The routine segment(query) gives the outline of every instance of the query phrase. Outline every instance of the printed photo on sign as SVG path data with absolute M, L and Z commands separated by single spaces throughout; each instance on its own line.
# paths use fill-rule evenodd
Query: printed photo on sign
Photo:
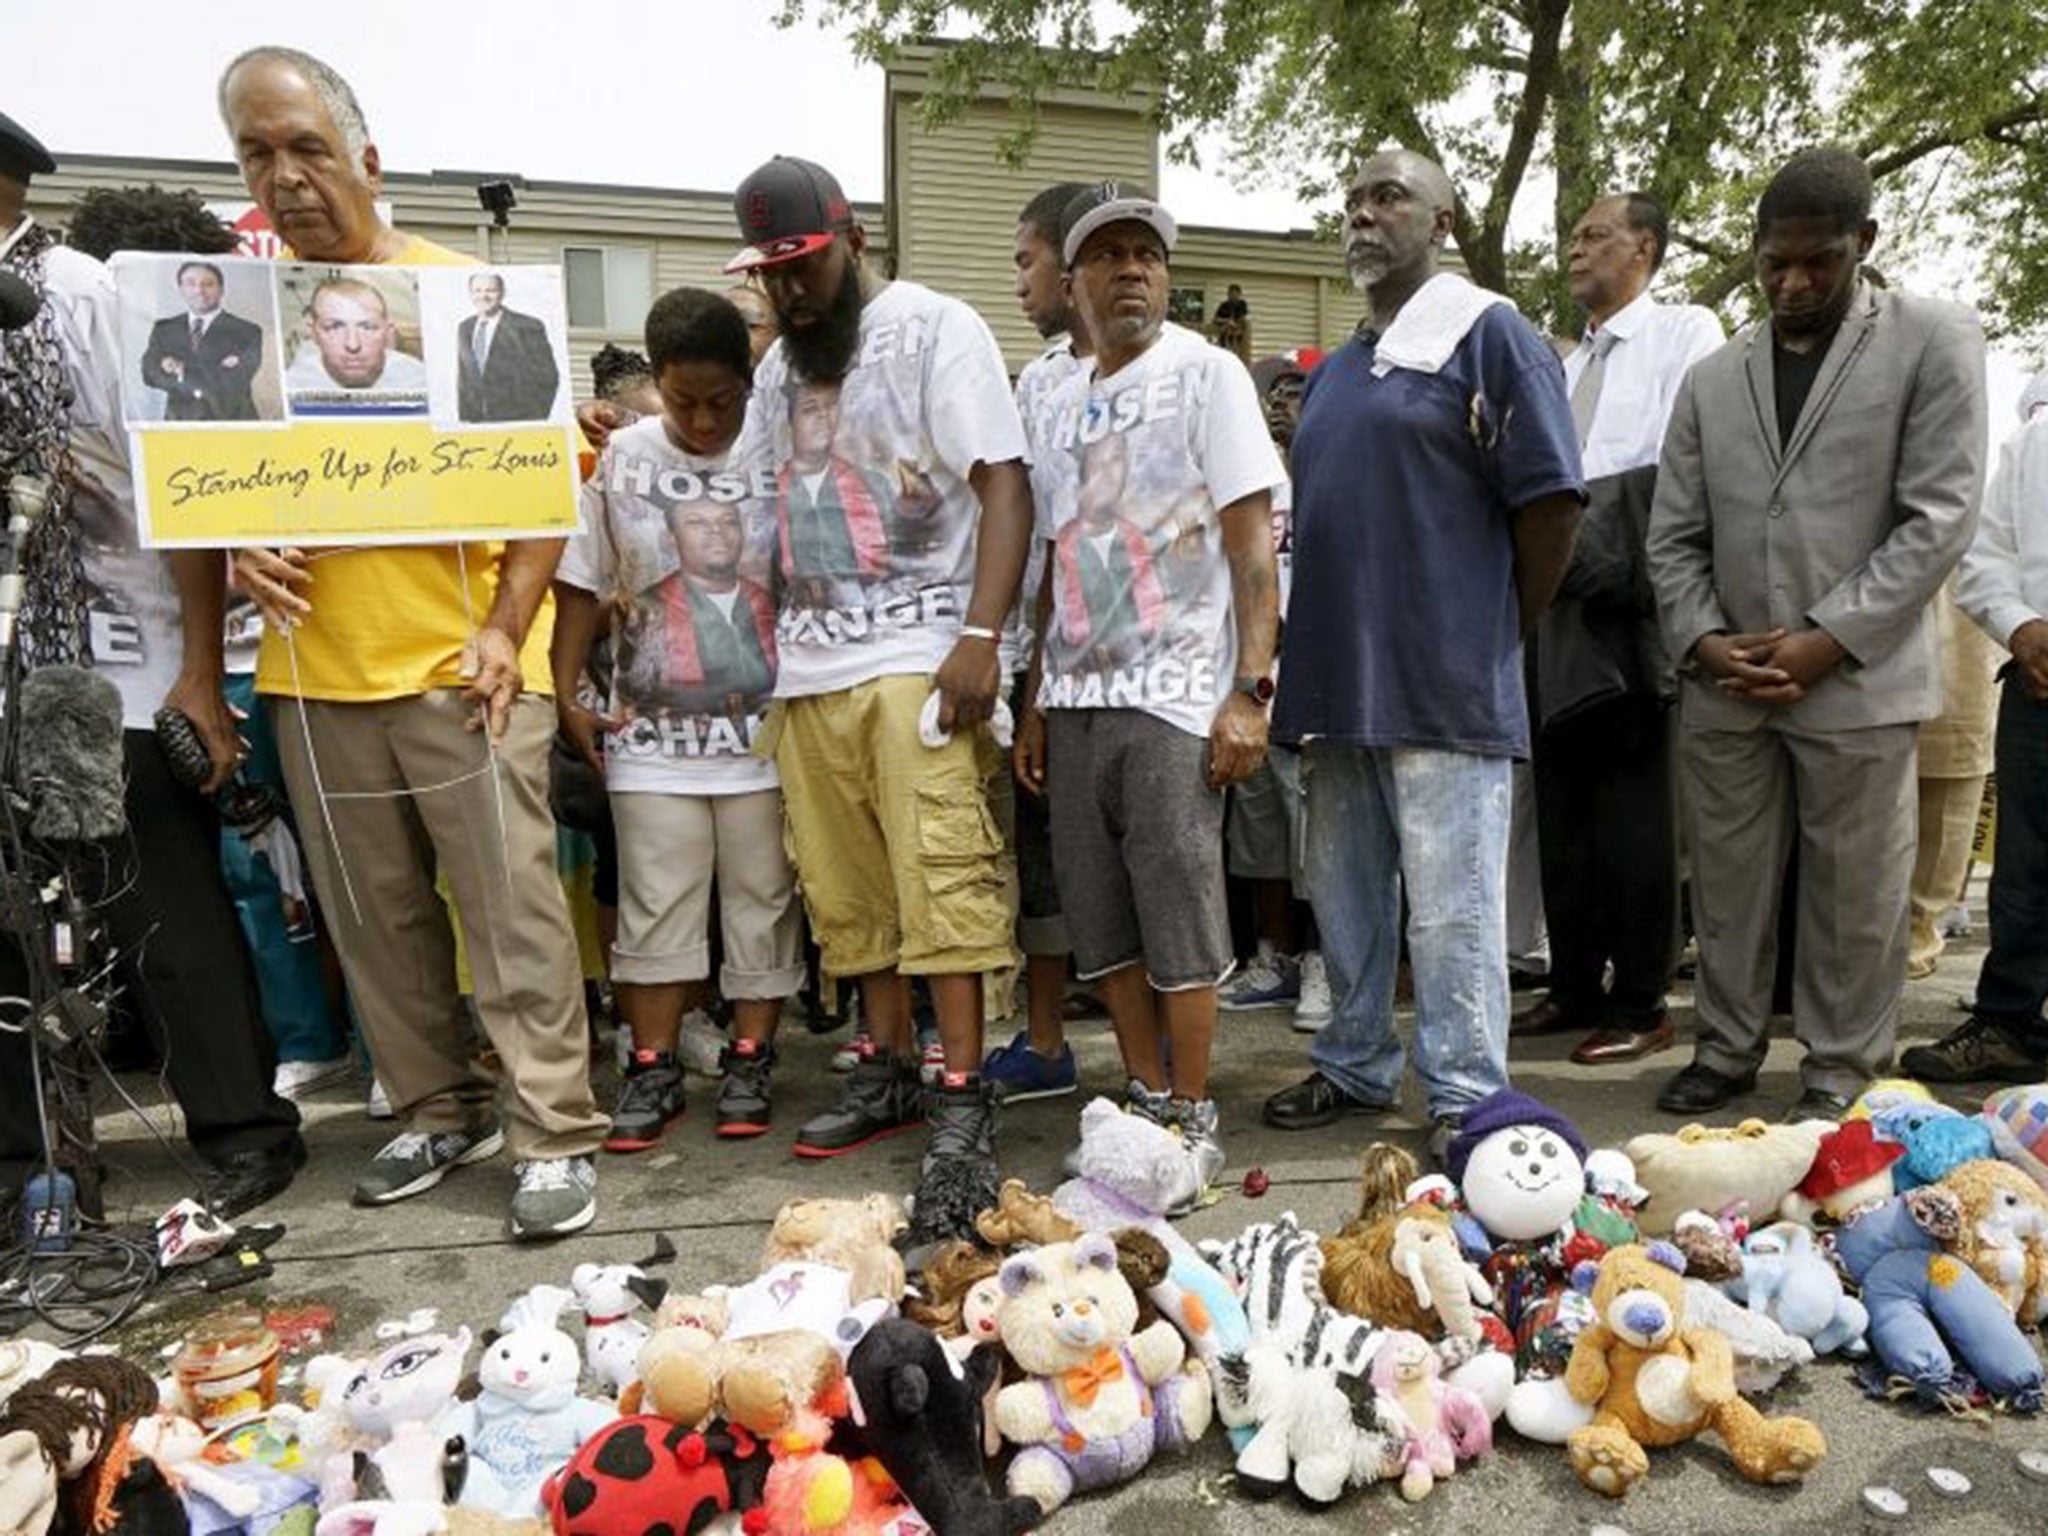
M 748 754 L 778 674 L 776 610 L 772 591 L 776 536 L 767 516 L 767 487 L 745 471 L 685 456 L 667 441 L 661 422 L 648 419 L 619 434 L 584 496 L 586 529 L 565 553 L 561 579 L 599 591 L 617 617 L 609 712 L 621 724 L 606 740 L 613 775 L 630 784 L 639 772 Z
M 423 268 L 419 273 L 426 334 L 426 357 L 432 420 L 443 427 L 567 422 L 569 410 L 567 333 L 560 270 L 552 267 Z
M 284 332 L 286 396 L 291 417 L 424 417 L 428 410 L 428 378 L 422 355 L 419 277 L 413 269 L 281 262 L 275 267 L 278 311 Z
M 131 428 L 247 426 L 284 420 L 277 313 L 267 264 L 232 257 L 121 254 L 112 265 L 119 303 L 124 413 Z

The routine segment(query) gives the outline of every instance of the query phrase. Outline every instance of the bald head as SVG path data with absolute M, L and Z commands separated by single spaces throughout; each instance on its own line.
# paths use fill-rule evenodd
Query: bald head
M 1456 194 L 1446 174 L 1439 165 L 1422 154 L 1405 148 L 1396 147 L 1376 152 L 1361 164 L 1354 178 L 1354 185 L 1371 175 L 1396 177 L 1403 181 L 1434 211 L 1451 211 L 1455 206 Z
M 1343 241 L 1346 265 L 1355 286 L 1372 297 L 1375 311 L 1388 320 L 1412 292 L 1434 275 L 1438 258 L 1451 229 L 1456 196 L 1447 176 L 1432 160 L 1405 148 L 1376 151 L 1357 167 L 1346 196 Z

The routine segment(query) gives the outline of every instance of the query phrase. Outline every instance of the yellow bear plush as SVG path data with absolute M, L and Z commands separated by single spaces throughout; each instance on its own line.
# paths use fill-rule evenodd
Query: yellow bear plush
M 1564 1382 L 1572 1398 L 1597 1409 L 1591 1423 L 1571 1433 L 1566 1445 L 1577 1476 L 1590 1489 L 1616 1498 L 1648 1471 L 1647 1448 L 1672 1446 L 1712 1428 L 1728 1446 L 1739 1472 L 1756 1483 L 1796 1482 L 1826 1454 L 1826 1441 L 1817 1426 L 1794 1417 L 1768 1419 L 1736 1394 L 1731 1349 L 1725 1337 L 1709 1329 L 1685 1329 L 1679 1255 L 1661 1243 L 1654 1250 L 1630 1244 L 1612 1249 L 1600 1262 L 1592 1295 L 1596 1319 L 1577 1336 Z

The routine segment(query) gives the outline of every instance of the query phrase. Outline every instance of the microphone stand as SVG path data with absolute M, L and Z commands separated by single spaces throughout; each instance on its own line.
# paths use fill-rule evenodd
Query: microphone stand
M 81 899 L 61 854 L 29 836 L 25 824 L 33 793 L 20 774 L 21 699 L 27 671 L 17 621 L 27 581 L 26 550 L 50 493 L 47 481 L 17 473 L 6 485 L 5 571 L 0 573 L 0 747 L 0 926 L 13 935 L 26 964 L 28 1013 L 22 1022 L 34 1074 L 52 1093 L 38 1095 L 44 1109 L 45 1173 L 64 1167 L 75 1183 L 79 1212 L 96 1221 L 104 1218 L 91 1091 L 91 1062 L 108 1018 L 108 1006 L 89 991 L 99 978 L 88 975 L 100 927 Z

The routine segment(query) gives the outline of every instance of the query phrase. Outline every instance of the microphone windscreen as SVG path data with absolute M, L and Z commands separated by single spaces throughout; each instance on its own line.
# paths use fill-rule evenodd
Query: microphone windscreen
M 122 704 L 117 688 L 99 672 L 71 665 L 52 665 L 31 671 L 21 685 L 19 762 L 21 782 L 31 805 L 30 833 L 51 842 L 95 841 L 119 836 L 125 826 Z
M 0 331 L 11 331 L 26 326 L 42 308 L 43 297 L 28 283 L 15 273 L 0 270 Z

